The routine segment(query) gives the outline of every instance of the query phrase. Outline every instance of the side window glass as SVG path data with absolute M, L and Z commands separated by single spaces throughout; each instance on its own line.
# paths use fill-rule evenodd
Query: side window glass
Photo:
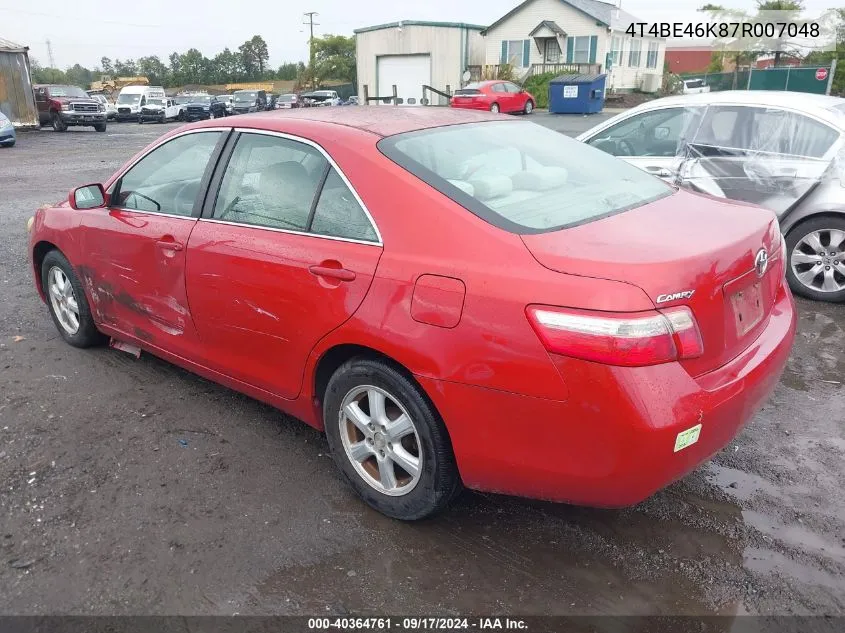
M 801 157 L 822 158 L 839 136 L 838 132 L 826 125 L 800 114 L 775 108 L 753 108 L 752 129 L 747 149 L 770 153 Z
M 709 108 L 695 138 L 695 143 L 697 144 L 728 148 L 743 148 L 745 144 L 745 139 L 748 135 L 741 124 L 743 119 L 748 118 L 742 115 L 747 108 L 732 106 L 714 106 Z
M 499 83 L 493 85 L 492 90 L 494 92 L 500 93 L 504 93 L 505 92 L 505 88 L 503 84 Z
M 225 172 L 215 204 L 213 215 L 214 219 L 279 229 L 305 230 L 317 190 L 327 165 L 326 159 L 316 150 L 306 144 L 274 136 L 258 134 L 241 134 Z
M 670 157 L 675 156 L 695 131 L 700 121 L 701 108 L 666 108 L 634 116 L 602 131 L 586 142 L 590 145 L 615 156 L 651 156 Z
M 191 215 L 195 200 L 200 190 L 201 181 L 208 162 L 220 137 L 220 131 L 187 134 L 169 141 L 153 150 L 132 167 L 120 180 L 117 189 L 117 200 L 114 206 L 141 211 L 156 212 L 187 216 Z
M 510 93 L 519 93 L 520 91 L 520 87 L 515 84 L 511 83 L 507 83 L 505 84 L 504 84 L 506 91 Z
M 376 241 L 377 237 L 374 229 L 368 217 L 336 170 L 331 168 L 319 197 L 311 227 L 311 231 L 315 233 L 330 236 L 370 241 Z

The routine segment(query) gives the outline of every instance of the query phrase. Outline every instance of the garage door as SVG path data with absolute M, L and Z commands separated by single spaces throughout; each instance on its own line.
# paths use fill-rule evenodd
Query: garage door
M 399 105 L 419 105 L 423 96 L 422 85 L 430 85 L 431 79 L 431 60 L 430 55 L 398 55 L 396 56 L 382 56 L 378 58 L 377 66 L 378 96 L 384 97 L 392 95 L 392 86 L 397 85 L 397 96 L 402 99 Z

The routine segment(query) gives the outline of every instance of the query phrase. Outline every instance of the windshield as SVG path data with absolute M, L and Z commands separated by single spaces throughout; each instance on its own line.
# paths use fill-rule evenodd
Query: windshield
M 80 88 L 75 86 L 51 86 L 49 89 L 49 93 L 51 97 L 69 97 L 80 98 L 78 97 L 88 98 L 89 95 Z
M 141 98 L 141 94 L 133 94 L 121 93 L 118 97 L 117 104 L 121 104 L 132 105 L 139 103 Z
M 210 103 L 211 99 L 210 95 L 201 95 L 199 96 L 191 97 L 187 99 L 187 103 L 191 103 L 206 104 Z
M 429 129 L 386 138 L 379 142 L 380 151 L 403 167 L 491 224 L 516 233 L 533 233 L 550 231 L 596 219 L 643 205 L 671 194 L 674 190 L 662 181 L 629 164 L 547 128 L 528 122 L 490 122 Z
M 257 92 L 250 92 L 240 93 L 236 92 L 233 96 L 235 101 L 254 101 L 257 97 Z
M 295 99 L 295 95 L 289 94 L 287 95 L 281 95 L 278 99 L 278 101 L 285 102 L 291 102 Z
M 149 105 L 155 105 L 159 106 L 163 105 L 163 100 L 161 99 L 152 98 L 147 101 L 148 106 Z

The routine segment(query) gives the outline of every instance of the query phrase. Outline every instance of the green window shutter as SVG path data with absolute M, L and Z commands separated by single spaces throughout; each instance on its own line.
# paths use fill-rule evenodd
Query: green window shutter
M 501 43 L 501 49 L 500 64 L 504 64 L 508 63 L 508 43 L 505 39 Z
M 522 67 L 525 68 L 529 67 L 530 47 L 530 41 L 530 39 L 523 40 L 523 60 Z
M 566 59 L 567 63 L 571 63 L 573 59 L 574 41 L 572 37 L 567 37 L 567 46 Z
M 596 60 L 597 47 L 597 43 L 598 37 L 594 35 L 590 39 L 590 46 L 589 63 L 593 64 Z

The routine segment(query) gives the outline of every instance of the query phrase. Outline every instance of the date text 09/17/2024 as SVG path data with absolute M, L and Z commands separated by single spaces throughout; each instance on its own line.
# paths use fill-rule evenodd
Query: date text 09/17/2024
M 459 617 L 356 617 L 317 617 L 308 619 L 308 631 L 315 631 L 325 630 L 330 631 L 397 631 L 401 632 L 422 631 L 495 630 L 527 630 L 528 626 L 525 620 L 517 618 L 501 617 L 477 617 L 471 618 Z

